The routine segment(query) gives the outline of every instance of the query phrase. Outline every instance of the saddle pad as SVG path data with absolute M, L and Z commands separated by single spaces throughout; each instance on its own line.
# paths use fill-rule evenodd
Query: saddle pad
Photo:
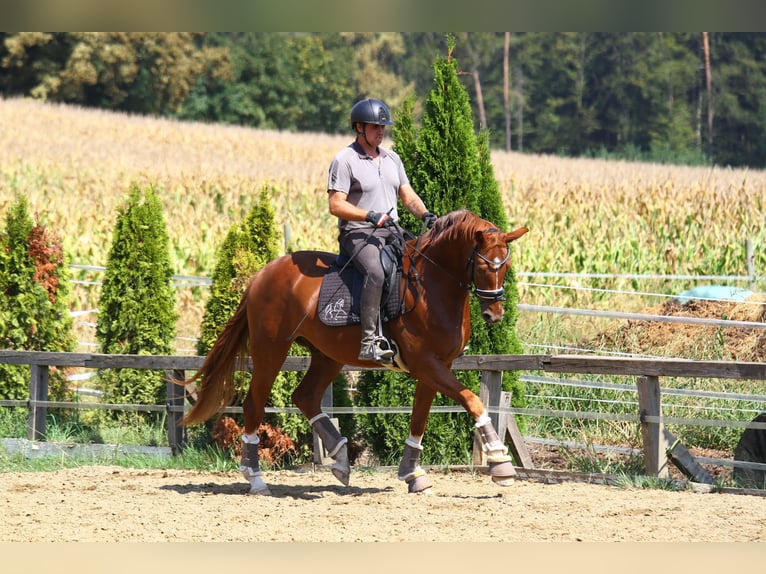
M 335 262 L 328 270 L 323 279 L 319 294 L 318 307 L 318 313 L 321 323 L 330 326 L 343 326 L 359 324 L 360 320 L 359 312 L 362 283 L 362 278 L 358 271 L 349 264 L 341 273 L 342 267 Z M 394 288 L 388 296 L 384 291 L 381 313 L 384 322 L 398 316 L 401 312 L 401 271 L 397 270 L 394 275 L 393 282 Z

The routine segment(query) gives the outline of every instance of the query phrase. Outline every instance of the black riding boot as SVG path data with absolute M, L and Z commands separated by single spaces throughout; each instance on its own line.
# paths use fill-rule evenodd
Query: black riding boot
M 380 306 L 380 296 L 371 289 L 363 289 L 360 304 L 360 318 L 362 334 L 360 352 L 358 358 L 360 360 L 379 362 L 389 362 L 395 353 L 389 348 L 385 339 L 377 334 L 377 323 Z

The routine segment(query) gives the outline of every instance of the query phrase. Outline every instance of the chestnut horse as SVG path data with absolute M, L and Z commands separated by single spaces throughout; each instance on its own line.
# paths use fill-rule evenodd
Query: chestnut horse
M 452 374 L 451 362 L 462 353 L 470 337 L 469 293 L 479 297 L 483 320 L 493 324 L 503 318 L 503 286 L 510 259 L 510 243 L 529 231 L 525 226 L 507 233 L 467 210 L 457 210 L 439 218 L 429 231 L 405 244 L 403 259 L 403 313 L 384 324 L 384 332 L 395 345 L 399 365 L 416 380 L 409 435 L 397 476 L 408 484 L 408 492 L 425 492 L 433 486 L 419 462 L 428 414 L 437 391 L 457 402 L 474 418 L 487 458 L 492 480 L 501 485 L 508 485 L 516 474 L 507 450 L 490 421 L 485 405 Z M 259 469 L 258 430 L 273 383 L 294 341 L 311 349 L 310 365 L 291 398 L 321 438 L 333 460 L 331 471 L 344 485 L 348 485 L 350 470 L 346 442 L 321 408 L 322 395 L 344 365 L 373 368 L 374 363 L 358 361 L 361 332 L 359 325 L 328 326 L 319 321 L 318 298 L 323 277 L 338 255 L 316 251 L 300 251 L 274 259 L 253 275 L 238 307 L 194 376 L 178 384 L 201 383 L 197 400 L 182 422 L 187 425 L 204 422 L 230 403 L 235 393 L 234 376 L 249 351 L 253 364 L 252 380 L 243 404 L 244 418 L 243 446 L 240 470 L 250 484 L 250 494 L 270 494 Z

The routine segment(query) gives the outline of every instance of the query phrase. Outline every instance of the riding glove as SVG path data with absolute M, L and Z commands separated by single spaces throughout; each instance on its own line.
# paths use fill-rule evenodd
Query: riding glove
M 388 214 L 375 212 L 376 211 L 368 211 L 365 218 L 368 222 L 372 223 L 376 228 L 384 227 L 388 227 L 393 225 L 393 221 Z
M 437 219 L 437 216 L 429 211 L 426 211 L 421 218 L 425 224 L 427 229 L 429 229 L 433 226 Z

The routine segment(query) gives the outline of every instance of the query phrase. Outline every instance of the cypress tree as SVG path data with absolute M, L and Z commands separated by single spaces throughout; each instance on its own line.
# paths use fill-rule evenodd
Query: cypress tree
M 421 129 L 416 132 L 412 115 L 413 106 L 411 101 L 405 103 L 397 117 L 393 136 L 396 150 L 401 156 L 412 184 L 430 210 L 440 216 L 459 208 L 466 208 L 506 230 L 508 223 L 491 163 L 487 134 L 476 134 L 468 94 L 459 80 L 457 62 L 452 56 L 454 39 L 449 37 L 447 57 L 437 58 L 434 67 L 434 87 L 426 100 Z M 473 421 L 463 413 L 430 415 L 422 458 L 425 463 L 470 462 L 473 437 Z M 506 277 L 506 315 L 499 325 L 487 326 L 481 318 L 478 301 L 471 299 L 472 334 L 468 352 L 472 354 L 503 353 L 518 353 L 520 348 L 515 332 L 517 291 L 513 270 L 509 270 Z M 374 453 L 380 460 L 393 463 L 397 459 L 409 432 L 409 415 L 360 415 L 360 425 Z M 360 379 L 358 400 L 361 405 L 405 405 L 411 403 L 414 383 L 409 376 L 383 371 L 366 371 Z M 504 375 L 503 389 L 513 391 L 513 405 L 523 404 L 524 394 L 516 373 L 511 372 Z M 455 373 L 465 385 L 478 394 L 481 375 L 477 372 Z M 422 226 L 409 213 L 402 213 L 402 225 L 419 232 Z M 437 395 L 433 405 L 455 405 L 450 399 Z
M 119 208 L 100 296 L 96 335 L 102 352 L 108 354 L 133 354 L 166 355 L 171 353 L 176 327 L 175 295 L 171 284 L 172 276 L 169 253 L 169 241 L 161 203 L 155 187 L 151 185 L 142 190 L 137 184 L 132 184 L 126 202 Z M 131 369 L 101 370 L 100 379 L 105 394 L 104 401 L 115 403 L 148 404 L 161 403 L 165 397 L 165 377 L 162 371 Z
M 259 198 L 243 221 L 231 227 L 218 251 L 212 279 L 211 294 L 205 306 L 200 335 L 197 345 L 197 353 L 204 356 L 210 349 L 226 323 L 236 310 L 248 280 L 254 273 L 278 255 L 278 241 L 273 209 L 269 196 L 274 190 L 263 188 L 259 194 Z
M 0 348 L 42 351 L 74 351 L 77 342 L 72 333 L 72 319 L 68 309 L 71 286 L 66 252 L 58 237 L 39 221 L 31 219 L 26 199 L 17 197 L 6 216 L 6 227 L 0 238 L 0 326 Z M 28 397 L 30 369 L 28 365 L 0 364 L 0 399 L 18 400 Z M 52 368 L 49 380 L 49 396 L 54 400 L 65 400 L 67 392 L 66 382 L 62 372 Z

